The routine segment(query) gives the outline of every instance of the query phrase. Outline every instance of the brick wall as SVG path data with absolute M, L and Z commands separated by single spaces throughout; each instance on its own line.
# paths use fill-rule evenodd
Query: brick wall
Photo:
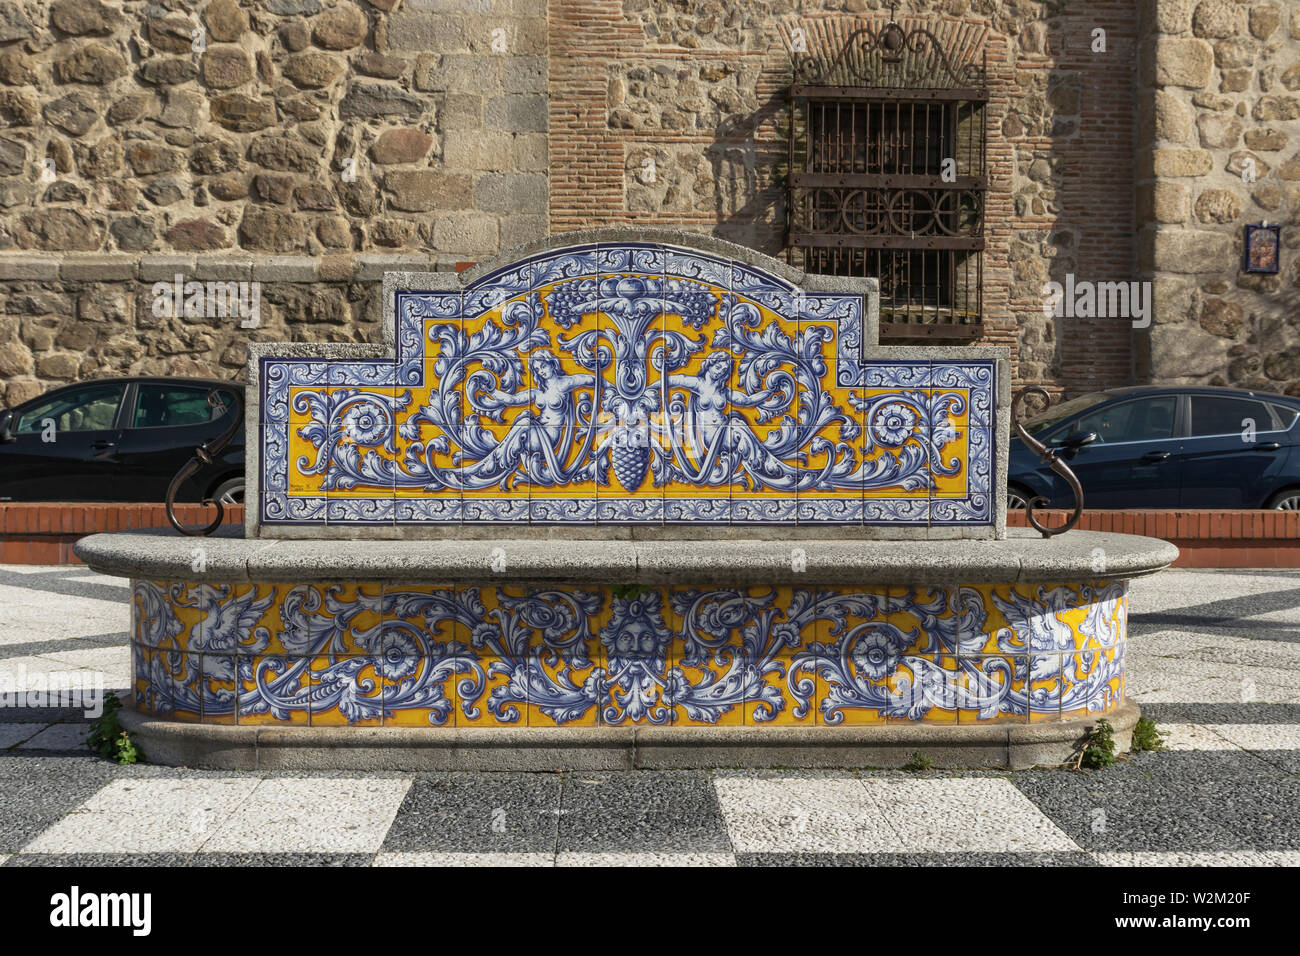
M 780 29 L 819 18 L 848 16 L 880 19 L 881 2 L 808 3 L 797 16 L 774 2 L 684 5 L 667 0 L 552 0 L 549 6 L 551 69 L 550 133 L 552 167 L 550 221 L 552 232 L 591 224 L 658 223 L 698 228 L 773 254 L 782 254 L 785 205 L 783 178 L 789 56 Z M 990 92 L 984 307 L 988 342 L 1011 347 L 1020 379 L 1079 392 L 1130 381 L 1132 328 L 1123 320 L 1044 318 L 1043 285 L 1069 272 L 1094 282 L 1136 279 L 1133 198 L 1136 5 L 1130 0 L 1101 0 L 1051 18 L 1043 4 L 988 3 L 975 10 L 964 0 L 899 4 L 897 17 L 903 25 L 965 22 L 986 25 Z M 1106 53 L 1092 52 L 1092 31 L 1101 25 L 1107 32 Z
M 78 539 L 88 534 L 142 529 L 165 528 L 170 532 L 164 504 L 58 504 L 0 503 L 0 563 L 33 564 L 74 564 L 80 562 L 73 552 L 73 546 Z M 177 519 L 188 527 L 203 527 L 214 518 L 215 509 L 197 504 L 178 504 L 175 509 Z M 225 508 L 222 523 L 241 527 L 244 520 L 244 505 Z
M 1109 532 L 1152 537 L 1170 541 L 1178 546 L 1181 552 L 1175 567 L 1261 568 L 1300 567 L 1300 513 L 1276 511 L 1084 511 L 1077 530 Z M 1063 511 L 1045 511 L 1035 517 L 1047 527 L 1061 527 L 1070 515 Z M 1023 512 L 1008 512 L 1008 528 L 1028 528 Z
M 1300 567 L 1300 513 L 1256 511 L 1085 511 L 1078 529 L 1142 535 L 1173 541 L 1182 552 L 1176 567 Z M 0 503 L 0 563 L 47 564 L 79 563 L 71 548 L 80 536 L 98 532 L 167 527 L 164 506 L 155 504 L 26 504 Z M 213 509 L 195 504 L 177 505 L 177 518 L 188 526 L 201 526 L 212 520 Z M 1039 516 L 1049 527 L 1061 526 L 1068 516 L 1065 512 L 1048 511 Z M 243 505 L 226 509 L 225 524 L 243 525 Z M 1008 513 L 1008 528 L 1027 528 L 1023 512 Z

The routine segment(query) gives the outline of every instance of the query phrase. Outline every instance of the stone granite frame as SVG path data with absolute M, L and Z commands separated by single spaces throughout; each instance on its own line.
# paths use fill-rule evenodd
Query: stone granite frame
M 525 537 L 694 538 L 701 532 L 694 524 L 525 524 L 518 521 L 478 524 L 343 523 L 266 524 L 264 531 L 261 518 L 262 456 L 262 392 L 261 367 L 263 359 L 394 360 L 397 356 L 396 296 L 399 291 L 459 293 L 475 282 L 505 271 L 516 262 L 571 247 L 596 244 L 666 244 L 752 266 L 809 293 L 861 295 L 864 302 L 860 359 L 905 364 L 976 360 L 993 363 L 996 393 L 993 397 L 991 494 L 992 514 L 978 523 L 942 523 L 929 521 L 911 523 L 851 524 L 774 522 L 770 524 L 708 524 L 709 536 L 733 538 L 809 538 L 818 537 L 938 539 L 1005 537 L 1007 451 L 1010 423 L 1009 351 L 1000 347 L 899 347 L 878 345 L 878 280 L 809 275 L 753 250 L 721 240 L 679 230 L 612 228 L 558 234 L 508 251 L 459 274 L 386 272 L 383 285 L 383 342 L 379 344 L 323 343 L 250 343 L 246 397 L 246 535 L 251 538 L 464 538 Z

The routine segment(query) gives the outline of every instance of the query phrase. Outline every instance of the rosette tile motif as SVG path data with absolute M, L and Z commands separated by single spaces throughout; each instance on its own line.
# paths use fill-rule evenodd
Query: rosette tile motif
M 225 585 L 138 580 L 132 582 L 134 695 L 140 710 L 170 719 L 232 724 L 420 726 L 839 725 L 898 723 L 971 723 L 1052 721 L 1107 713 L 1124 699 L 1126 592 L 1125 582 L 848 590 L 771 587 L 616 588 L 264 583 Z
M 993 526 L 996 363 L 984 359 L 888 361 L 869 358 L 863 296 L 807 292 L 746 265 L 663 244 L 570 246 L 526 260 L 453 293 L 403 289 L 394 293 L 395 355 L 380 361 L 263 358 L 260 363 L 260 520 L 263 525 L 406 525 L 512 522 L 540 523 L 811 523 Z

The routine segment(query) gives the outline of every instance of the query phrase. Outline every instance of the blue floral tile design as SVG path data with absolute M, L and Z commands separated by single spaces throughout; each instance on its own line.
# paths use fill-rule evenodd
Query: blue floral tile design
M 395 725 L 434 727 L 648 725 L 936 723 L 1049 720 L 1108 712 L 1123 701 L 1126 630 L 1124 581 L 1028 586 L 1002 584 L 940 588 L 647 587 L 388 585 L 376 583 L 220 585 L 135 581 L 132 638 L 136 702 L 146 712 L 178 719 L 227 723 Z
M 471 523 L 937 524 L 988 528 L 994 523 L 997 363 L 990 359 L 884 360 L 866 336 L 864 296 L 806 292 L 752 266 L 683 248 L 652 243 L 587 244 L 546 252 L 478 279 L 459 292 L 397 290 L 391 303 L 395 354 L 371 361 L 265 357 L 261 361 L 260 522 L 267 525 L 425 525 Z M 912 431 L 885 428 L 872 415 L 892 402 L 912 407 L 922 423 Z

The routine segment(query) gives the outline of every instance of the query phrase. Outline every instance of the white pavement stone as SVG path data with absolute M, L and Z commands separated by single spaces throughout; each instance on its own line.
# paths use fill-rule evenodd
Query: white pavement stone
M 998 778 L 870 779 L 761 779 L 726 778 L 714 780 L 719 802 L 736 852 L 785 852 L 878 853 L 1074 851 L 1080 849 L 1008 780 Z
M 602 853 L 562 852 L 557 856 L 555 866 L 590 867 L 728 867 L 736 865 L 735 857 L 728 853 L 643 853 L 639 852 L 619 853 Z
M 1223 751 L 1244 750 L 1257 751 L 1280 750 L 1300 750 L 1300 725 L 1286 724 L 1160 724 L 1156 727 L 1164 737 L 1167 749 L 1174 751 Z
M 1146 634 L 1130 635 L 1128 639 L 1128 652 L 1132 658 L 1141 661 L 1177 656 L 1185 656 L 1189 653 L 1204 649 L 1221 648 L 1223 639 L 1216 635 L 1191 634 L 1175 630 Z
M 888 810 L 890 823 L 898 830 L 899 842 L 890 852 L 1022 852 L 1075 851 L 1080 848 L 1006 778 L 956 778 L 922 779 L 871 778 L 861 781 L 879 805 Z
M 154 816 L 138 814 L 114 814 L 74 812 L 43 832 L 22 849 L 23 853 L 93 854 L 106 853 L 191 853 L 197 850 L 204 838 L 204 834 L 195 832 L 171 816 Z
M 1274 669 L 1235 664 L 1221 660 L 1205 660 L 1197 658 L 1170 657 L 1161 659 L 1161 668 L 1164 673 L 1175 675 L 1184 675 L 1184 680 L 1188 682 L 1214 679 L 1226 684 L 1239 685 L 1248 680 L 1265 685 L 1281 683 L 1279 674 Z
M 227 817 L 251 795 L 261 780 L 255 776 L 232 777 L 213 774 L 200 777 L 170 778 L 129 778 L 114 780 L 92 795 L 77 812 L 135 815 L 165 815 L 175 820 L 196 811 Z
M 120 629 L 123 621 L 130 621 L 129 592 L 124 592 L 122 600 L 55 593 L 35 587 L 18 587 L 11 585 L 0 585 L 0 607 L 5 609 L 0 619 L 11 623 L 18 618 L 17 612 L 34 613 L 42 620 L 56 621 L 61 619 L 66 623 L 84 624 L 89 621 L 101 622 L 108 621 L 114 625 L 110 630 Z M 86 633 L 99 633 L 93 629 Z
M 1160 724 L 1156 727 L 1164 737 L 1166 748 L 1171 751 L 1226 751 L 1239 750 L 1239 747 L 1215 732 L 1217 728 L 1194 724 Z
M 1186 676 L 1163 669 L 1163 659 L 1154 659 L 1154 663 L 1145 663 L 1140 660 L 1132 659 L 1127 663 L 1126 684 L 1126 696 L 1139 701 L 1160 702 L 1193 702 L 1200 698 L 1188 698 L 1186 694 L 1191 686 L 1202 681 L 1189 680 Z
M 51 595 L 44 591 L 38 589 L 5 585 L 0 585 L 0 616 L 0 620 L 9 623 L 17 620 L 27 612 L 35 610 L 48 609 L 51 603 Z
M 1136 613 L 1159 613 L 1182 610 L 1190 605 L 1209 604 L 1278 591 L 1293 590 L 1297 585 L 1296 577 L 1285 572 L 1264 569 L 1230 572 L 1188 569 L 1170 569 L 1153 576 L 1134 579 L 1130 584 L 1130 607 Z
M 1295 866 L 1300 865 L 1300 851 L 1266 851 L 1242 850 L 1236 851 L 1192 852 L 1174 851 L 1116 852 L 1097 852 L 1092 854 L 1099 865 L 1110 867 L 1180 867 Z
M 202 852 L 316 852 L 337 853 L 378 851 L 411 783 L 411 778 L 277 778 L 264 780 L 245 803 L 202 844 Z
M 1139 663 L 1129 666 L 1127 696 L 1141 704 L 1158 703 L 1238 704 L 1243 703 L 1291 703 L 1300 701 L 1300 685 L 1287 687 L 1282 685 L 1258 682 L 1238 675 L 1198 679 L 1170 672 L 1145 673 Z
M 88 711 L 102 699 L 102 692 L 111 689 L 125 689 L 131 686 L 130 669 L 104 669 L 77 667 L 73 661 L 61 661 L 41 656 L 22 656 L 0 660 L 0 695 L 27 695 L 20 706 L 86 707 L 88 716 L 96 716 Z M 42 702 L 33 702 L 29 696 L 34 693 L 42 694 Z
M 64 641 L 87 637 L 96 637 L 121 634 L 120 639 L 124 645 L 129 642 L 126 626 L 123 621 L 80 623 L 44 620 L 33 613 L 29 615 L 14 614 L 11 609 L 8 619 L 0 618 L 0 647 L 17 646 L 25 644 Z
M 75 640 L 80 637 L 88 636 L 89 632 L 83 634 L 71 629 L 56 633 L 46 622 L 11 624 L 0 621 L 0 648 L 15 647 L 25 644 L 42 643 L 63 640 Z M 129 639 L 124 635 L 122 640 L 125 642 Z
M 1284 724 L 1217 724 L 1208 726 L 1215 733 L 1243 749 L 1254 751 L 1277 750 L 1300 750 L 1300 725 Z
M 1185 657 L 1196 650 L 1211 650 L 1223 647 L 1223 642 L 1232 638 L 1220 635 L 1206 635 L 1206 633 L 1189 633 L 1182 631 L 1158 631 L 1154 633 L 1139 633 L 1139 635 L 1128 635 L 1128 653 L 1140 658 Z
M 129 645 L 123 644 L 119 646 L 86 648 L 65 651 L 61 650 L 52 651 L 39 656 L 59 663 L 67 667 L 80 668 L 98 671 L 105 673 L 129 672 L 131 665 L 131 654 Z
M 35 690 L 53 690 L 91 686 L 87 682 L 95 672 L 85 670 L 65 661 L 58 661 L 42 656 L 20 656 L 0 659 L 0 686 L 6 692 L 11 693 Z M 74 676 L 67 676 L 72 672 L 79 672 Z
M 249 796 L 260 782 L 255 777 L 241 778 L 204 777 L 177 779 L 120 779 L 108 783 L 82 805 L 32 840 L 22 851 L 33 853 L 122 853 L 195 852 Z
M 868 852 L 897 843 L 896 833 L 860 781 L 852 778 L 834 779 L 769 779 L 715 778 L 714 785 L 729 836 L 736 852 Z
M 438 852 L 385 852 L 377 855 L 371 865 L 379 867 L 550 867 L 555 864 L 552 854 L 536 853 L 463 853 Z

